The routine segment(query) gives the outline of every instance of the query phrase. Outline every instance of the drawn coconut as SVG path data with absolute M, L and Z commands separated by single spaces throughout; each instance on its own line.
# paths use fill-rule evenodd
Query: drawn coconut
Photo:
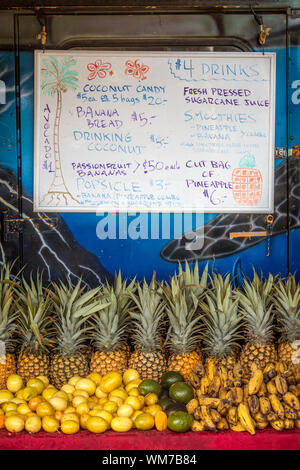
M 239 168 L 234 168 L 232 175 L 232 188 L 234 200 L 240 205 L 245 206 L 254 206 L 258 204 L 261 198 L 262 194 L 262 187 L 263 183 L 262 176 L 260 170 L 256 168 L 255 157 L 247 152 L 241 159 L 239 163 Z

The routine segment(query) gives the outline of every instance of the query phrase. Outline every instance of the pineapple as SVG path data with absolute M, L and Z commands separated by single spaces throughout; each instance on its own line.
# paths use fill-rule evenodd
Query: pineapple
M 96 296 L 99 292 L 99 288 L 86 291 L 85 287 L 81 287 L 81 279 L 74 288 L 68 280 L 66 286 L 62 281 L 59 284 L 53 283 L 53 291 L 51 294 L 54 308 L 58 318 L 55 320 L 57 333 L 57 344 L 56 349 L 51 361 L 50 370 L 51 383 L 59 389 L 74 375 L 84 376 L 88 375 L 89 369 L 89 358 L 86 352 L 86 341 L 89 337 L 89 333 L 92 327 L 87 325 L 87 321 L 92 314 L 106 307 L 106 304 L 100 304 Z
M 215 274 L 212 279 L 212 283 L 211 288 L 206 295 L 206 302 L 201 302 L 201 307 L 204 314 L 203 316 L 204 328 L 202 335 L 202 342 L 204 346 L 204 350 L 208 355 L 207 361 L 212 360 L 218 365 L 224 365 L 228 370 L 233 370 L 236 360 L 236 354 L 239 347 L 239 341 L 242 337 L 240 332 L 241 322 L 241 318 L 238 312 L 238 298 L 234 298 L 229 274 L 224 278 L 219 274 Z
M 52 319 L 49 315 L 50 299 L 49 293 L 45 295 L 42 284 L 42 275 L 38 273 L 35 282 L 31 276 L 29 285 L 23 277 L 22 283 L 17 290 L 18 296 L 16 301 L 19 311 L 19 320 L 18 324 L 20 349 L 17 362 L 17 371 L 25 383 L 31 378 L 41 375 L 45 376 L 49 376 L 49 349 L 54 345 Z
M 240 168 L 235 168 L 232 173 L 232 189 L 233 196 L 236 202 L 242 206 L 246 206 L 257 205 L 261 199 L 263 186 L 263 181 L 261 173 L 259 169 L 255 168 L 256 164 L 254 155 L 248 153 L 243 156 L 239 163 Z
M 273 287 L 274 278 L 270 273 L 267 280 L 263 280 L 254 272 L 254 277 L 252 282 L 245 280 L 243 284 L 244 292 L 238 292 L 240 310 L 246 325 L 247 341 L 242 350 L 240 358 L 242 366 L 248 376 L 251 372 L 253 363 L 262 370 L 270 362 L 276 362 L 277 358 L 276 350 L 273 340 L 274 335 L 273 326 L 272 304 L 270 294 Z
M 192 291 L 190 294 L 190 306 L 193 301 L 193 305 L 189 310 L 186 292 L 180 287 L 177 277 L 172 277 L 170 285 L 165 286 L 164 290 L 168 307 L 166 307 L 170 325 L 168 330 L 167 341 L 167 346 L 171 353 L 168 362 L 168 369 L 181 373 L 186 378 L 193 370 L 196 365 L 201 361 L 201 357 L 198 352 L 200 336 L 200 317 L 196 311 L 198 307 L 198 301 Z
M 292 357 L 295 352 L 295 348 L 293 347 L 293 343 L 300 340 L 300 283 L 296 284 L 295 276 L 289 275 L 284 283 L 281 279 L 274 288 L 273 301 L 279 324 L 278 329 L 280 331 L 281 335 L 278 346 L 278 355 L 281 361 L 292 363 Z
M 129 367 L 135 369 L 139 372 L 142 379 L 148 379 L 159 380 L 166 369 L 166 362 L 161 350 L 161 346 L 160 335 L 164 313 L 164 303 L 162 299 L 162 291 L 161 287 L 157 285 L 154 275 L 149 286 L 145 280 L 142 286 L 138 284 L 136 294 L 131 293 L 130 295 L 134 303 L 136 308 L 130 311 L 130 316 L 133 322 L 132 337 L 135 348 L 129 359 Z
M 12 267 L 12 264 L 2 265 L 0 272 L 0 389 L 6 388 L 6 381 L 9 376 L 16 373 L 16 363 L 14 353 L 15 339 L 13 338 L 13 334 L 16 328 L 16 323 L 15 323 L 17 316 L 14 303 L 14 288 L 10 280 L 10 275 Z
M 122 373 L 127 369 L 128 357 L 128 351 L 125 345 L 128 327 L 129 315 L 127 309 L 120 309 L 114 288 L 110 287 L 105 289 L 103 300 L 108 305 L 100 312 L 95 317 L 95 329 L 93 333 L 93 342 L 96 350 L 93 354 L 91 359 L 90 368 L 90 372 L 96 372 L 102 375 L 112 371 Z

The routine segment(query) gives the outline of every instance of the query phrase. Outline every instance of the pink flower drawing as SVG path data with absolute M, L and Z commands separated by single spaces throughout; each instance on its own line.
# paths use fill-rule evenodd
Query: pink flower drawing
M 143 63 L 141 65 L 138 58 L 134 61 L 130 60 L 126 61 L 125 66 L 126 66 L 125 73 L 127 75 L 131 75 L 136 78 L 142 80 L 147 79 L 146 74 L 150 69 L 151 68 Z
M 108 71 L 111 69 L 112 65 L 108 62 L 103 62 L 100 58 L 93 63 L 89 63 L 86 68 L 91 72 L 88 77 L 88 80 L 92 80 L 96 78 L 98 74 L 99 79 L 100 78 L 105 78 L 107 74 L 107 70 Z

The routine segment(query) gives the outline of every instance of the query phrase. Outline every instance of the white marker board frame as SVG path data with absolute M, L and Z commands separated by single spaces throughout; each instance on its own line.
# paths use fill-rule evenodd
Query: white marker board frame
M 150 51 L 67 51 L 47 50 L 45 54 L 39 50 L 35 50 L 35 80 L 34 105 L 34 211 L 53 212 L 123 212 L 127 213 L 138 212 L 170 213 L 174 212 L 201 213 L 272 213 L 274 209 L 274 158 L 275 136 L 275 95 L 276 73 L 276 53 L 263 53 L 254 52 L 246 53 L 226 52 L 222 53 L 179 51 L 166 52 Z M 222 59 L 246 60 L 254 57 L 258 62 L 263 61 L 267 62 L 268 74 L 269 94 L 268 99 L 269 103 L 268 112 L 268 149 L 264 160 L 268 165 L 267 178 L 264 182 L 267 194 L 265 206 L 213 207 L 186 207 L 156 207 L 146 208 L 137 206 L 131 207 L 112 206 L 108 205 L 98 207 L 86 205 L 74 204 L 61 205 L 61 203 L 53 205 L 43 203 L 43 196 L 40 191 L 44 187 L 41 175 L 41 123 L 42 119 L 41 104 L 41 80 L 40 72 L 42 59 L 51 56 L 58 58 L 71 55 L 73 57 L 86 57 L 94 59 L 98 56 L 104 59 L 117 60 L 136 56 L 141 60 L 161 58 L 171 61 L 179 57 L 187 60 L 196 59 L 205 59 L 209 61 L 212 57 L 215 62 Z M 203 86 L 199 80 L 195 87 Z M 186 161 L 186 152 L 182 155 Z M 179 162 L 181 155 L 177 155 Z M 145 179 L 144 174 L 140 179 Z M 61 135 L 59 140 L 63 142 Z M 194 83 L 190 83 L 191 88 Z

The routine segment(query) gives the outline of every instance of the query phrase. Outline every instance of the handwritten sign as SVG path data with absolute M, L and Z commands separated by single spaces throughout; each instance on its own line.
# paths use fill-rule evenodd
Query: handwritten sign
M 161 52 L 69 51 L 35 51 L 35 174 L 34 207 L 36 211 L 137 212 L 273 212 L 275 53 L 244 53 Z

